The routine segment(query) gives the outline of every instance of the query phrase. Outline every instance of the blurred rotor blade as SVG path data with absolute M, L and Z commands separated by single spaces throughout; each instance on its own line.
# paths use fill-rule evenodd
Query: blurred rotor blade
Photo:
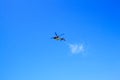
M 64 34 L 64 33 L 60 35 L 58 36 L 63 36 Z
M 55 32 L 56 37 L 57 35 L 57 33 Z

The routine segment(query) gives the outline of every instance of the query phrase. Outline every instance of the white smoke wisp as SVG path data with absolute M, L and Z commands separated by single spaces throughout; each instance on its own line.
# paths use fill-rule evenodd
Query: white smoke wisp
M 72 54 L 81 54 L 79 53 L 83 54 L 85 50 L 85 48 L 83 44 L 69 44 L 69 48 L 70 48 Z

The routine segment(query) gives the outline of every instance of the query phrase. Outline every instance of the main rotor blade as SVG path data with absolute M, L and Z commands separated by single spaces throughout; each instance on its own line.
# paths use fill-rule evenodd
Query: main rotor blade
M 55 31 L 55 35 L 58 36 L 56 32 Z

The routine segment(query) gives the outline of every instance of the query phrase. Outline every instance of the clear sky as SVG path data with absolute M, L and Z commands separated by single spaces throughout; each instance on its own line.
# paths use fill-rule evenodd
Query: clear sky
M 1 0 L 0 3 L 0 80 L 120 80 L 120 9 L 119 0 Z M 77 45 L 82 43 L 84 48 L 84 52 L 75 54 L 72 53 L 68 44 L 68 43 Z M 58 42 L 50 38 L 54 36 L 54 32 L 57 32 L 58 34 L 65 33 L 64 37 L 66 38 L 66 42 Z

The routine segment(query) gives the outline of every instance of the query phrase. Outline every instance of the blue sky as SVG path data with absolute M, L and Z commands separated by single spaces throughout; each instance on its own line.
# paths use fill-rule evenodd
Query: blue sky
M 119 5 L 120 1 L 116 0 L 59 0 L 1 0 L 0 3 L 0 61 L 0 80 L 120 80 L 120 23 L 120 7 Z M 69 45 L 66 44 L 70 44 L 79 46 L 79 44 L 83 44 L 84 52 L 75 54 L 72 53 Z M 61 42 L 50 39 L 54 34 L 56 31 L 58 34 L 65 33 L 64 37 L 66 38 L 67 42 Z

